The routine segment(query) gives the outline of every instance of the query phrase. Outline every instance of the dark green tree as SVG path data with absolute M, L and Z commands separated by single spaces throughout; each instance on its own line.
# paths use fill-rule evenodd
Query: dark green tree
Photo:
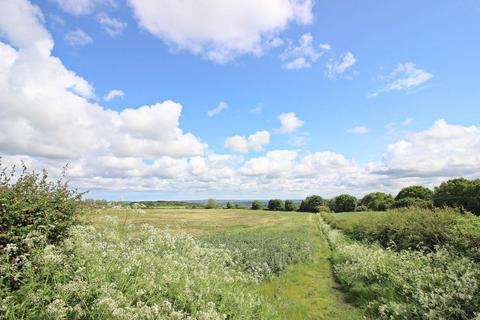
M 212 199 L 208 199 L 206 206 L 206 209 L 213 209 L 217 208 L 218 205 L 216 200 L 211 198 Z
M 297 206 L 294 201 L 290 200 L 286 200 L 284 205 L 285 207 L 285 211 L 295 211 L 297 210 Z
M 411 186 L 403 188 L 398 194 L 395 198 L 396 201 L 406 198 L 412 198 L 426 200 L 432 200 L 433 196 L 433 191 L 425 187 L 417 185 L 413 185 L 415 186 Z
M 302 201 L 300 206 L 299 211 L 306 212 L 318 212 L 318 208 L 325 205 L 325 201 L 321 196 L 317 195 L 312 195 L 307 197 Z
M 480 216 L 480 179 L 473 180 L 469 180 L 462 178 L 458 178 L 456 179 L 452 179 L 442 183 L 441 185 L 435 188 L 433 198 L 434 205 L 438 207 L 446 207 L 444 206 L 462 208 L 475 214 Z
M 284 204 L 282 200 L 278 199 L 271 199 L 273 200 L 269 200 L 268 205 L 268 210 L 275 211 L 280 211 L 284 210 Z
M 357 199 L 354 196 L 346 194 L 342 194 L 332 199 L 332 210 L 336 212 L 351 212 L 355 211 L 357 203 Z
M 393 196 L 389 194 L 381 192 L 373 192 L 366 195 L 359 201 L 359 205 L 361 206 L 365 206 L 368 210 L 377 211 L 384 211 L 388 209 L 393 206 L 394 200 Z
M 233 207 L 231 203 L 228 201 L 226 205 L 227 210 L 228 209 L 231 209 Z
M 251 209 L 254 210 L 261 210 L 263 206 L 261 202 L 258 200 L 254 200 L 251 205 Z

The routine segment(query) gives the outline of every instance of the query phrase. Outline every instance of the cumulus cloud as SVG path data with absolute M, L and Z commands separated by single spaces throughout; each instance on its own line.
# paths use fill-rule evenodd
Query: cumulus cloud
M 166 42 L 174 49 L 183 49 L 203 56 L 208 59 L 219 63 L 223 63 L 243 54 L 261 55 L 274 40 L 275 45 L 279 45 L 276 35 L 283 31 L 291 23 L 308 24 L 312 22 L 312 0 L 236 0 L 232 1 L 210 0 L 200 2 L 195 0 L 179 1 L 162 0 L 156 1 L 128 0 L 131 6 L 140 26 L 155 36 Z
M 84 46 L 93 42 L 92 38 L 82 30 L 78 28 L 69 32 L 65 35 L 65 41 L 70 45 L 74 47 Z
M 347 133 L 358 134 L 365 134 L 369 132 L 370 130 L 371 129 L 365 126 L 356 126 L 347 130 Z
M 298 41 L 298 45 L 291 45 L 279 56 L 283 62 L 283 68 L 290 70 L 296 70 L 305 68 L 309 68 L 313 64 L 327 51 L 331 49 L 331 46 L 327 44 L 322 44 L 318 46 L 318 48 L 314 46 L 313 41 L 313 36 L 309 33 L 305 33 L 300 37 Z
M 0 2 L 0 31 L 9 42 L 0 42 L 0 149 L 2 153 L 70 159 L 88 155 L 110 154 L 116 156 L 156 157 L 161 156 L 177 157 L 199 155 L 203 154 L 207 147 L 191 133 L 185 133 L 178 127 L 182 106 L 177 103 L 167 101 L 135 109 L 125 109 L 120 112 L 107 109 L 96 103 L 90 102 L 95 96 L 93 87 L 85 80 L 66 68 L 57 57 L 52 56 L 53 41 L 49 33 L 44 29 L 42 15 L 37 7 L 24 0 L 10 2 Z
M 112 6 L 116 5 L 114 0 L 49 0 L 55 3 L 64 11 L 77 16 L 89 14 L 97 7 L 103 5 Z
M 295 131 L 299 128 L 303 126 L 304 122 L 303 120 L 299 119 L 295 113 L 294 112 L 291 112 L 287 113 L 283 113 L 278 116 L 278 120 L 279 119 L 281 123 L 281 127 L 275 130 L 275 133 L 282 134 L 287 134 L 291 133 Z
M 115 98 L 120 97 L 120 98 L 124 97 L 124 92 L 122 90 L 114 89 L 112 90 L 111 90 L 104 96 L 104 100 L 108 102 Z
M 346 72 L 356 63 L 356 59 L 351 52 L 347 52 L 346 54 L 336 59 L 333 59 L 328 62 L 326 66 L 327 69 L 326 74 L 329 78 L 344 78 L 348 80 L 353 79 L 353 76 L 356 72 L 352 74 L 345 75 Z
M 384 83 L 383 87 L 373 92 L 368 94 L 368 98 L 376 98 L 379 94 L 389 92 L 396 91 L 400 92 L 413 93 L 415 89 L 417 89 L 433 78 L 433 74 L 430 73 L 421 69 L 417 68 L 415 64 L 411 62 L 400 64 L 388 75 L 379 77 L 380 81 Z
M 218 114 L 224 110 L 228 108 L 228 104 L 222 101 L 221 101 L 218 106 L 212 109 L 207 112 L 208 117 L 212 117 Z
M 108 34 L 112 37 L 116 37 L 122 34 L 124 29 L 127 27 L 127 23 L 119 20 L 108 15 L 104 13 L 102 13 L 97 15 L 97 20 L 98 22 L 107 33 Z
M 246 153 L 252 150 L 261 151 L 264 146 L 270 144 L 270 133 L 267 131 L 258 131 L 253 134 L 247 137 L 238 135 L 228 137 L 225 141 L 224 145 L 225 147 L 237 152 Z

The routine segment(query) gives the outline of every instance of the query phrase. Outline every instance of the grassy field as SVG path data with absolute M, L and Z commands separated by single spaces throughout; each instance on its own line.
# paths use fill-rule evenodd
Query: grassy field
M 274 236 L 294 234 L 301 234 L 308 239 L 312 249 L 312 258 L 305 262 L 291 265 L 276 276 L 260 283 L 256 288 L 260 294 L 276 308 L 280 318 L 285 319 L 362 319 L 362 314 L 359 310 L 344 302 L 343 295 L 338 289 L 333 277 L 329 261 L 331 253 L 320 232 L 314 216 L 310 214 L 244 210 L 232 209 L 228 210 L 222 209 L 209 210 L 203 209 L 146 209 L 143 213 L 117 209 L 107 209 L 88 213 L 84 218 L 86 222 L 97 227 L 102 227 L 106 220 L 106 216 L 116 217 L 118 221 L 137 225 L 148 224 L 162 228 L 167 228 L 176 232 L 192 234 L 201 239 L 215 237 L 216 235 L 241 234 L 268 238 Z

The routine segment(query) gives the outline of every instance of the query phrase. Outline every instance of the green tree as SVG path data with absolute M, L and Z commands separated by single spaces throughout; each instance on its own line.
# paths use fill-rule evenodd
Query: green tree
M 456 179 L 452 179 L 442 183 L 441 185 L 435 188 L 433 197 L 434 205 L 438 207 L 442 207 L 446 206 L 463 208 L 477 215 L 480 215 L 480 179 L 473 180 L 469 180 L 462 178 L 458 178 Z
M 359 202 L 359 206 L 365 206 L 368 210 L 379 211 L 384 211 L 388 209 L 393 206 L 394 200 L 393 196 L 389 194 L 381 192 L 373 192 L 364 196 Z M 366 211 L 365 209 L 361 211 Z
M 268 205 L 268 210 L 275 211 L 280 211 L 284 210 L 284 204 L 282 200 L 278 199 L 271 199 L 273 200 L 269 200 Z
M 258 210 L 262 209 L 263 205 L 262 204 L 259 200 L 254 200 L 251 205 L 251 209 L 254 210 Z
M 217 208 L 218 205 L 216 200 L 211 198 L 209 199 L 208 200 L 206 205 L 206 209 L 213 209 Z
M 285 207 L 285 211 L 295 211 L 297 210 L 297 206 L 294 201 L 290 200 L 286 200 L 284 205 Z
M 232 204 L 229 202 L 227 202 L 226 207 L 227 209 L 231 209 L 232 208 Z
M 314 212 L 314 213 L 318 212 L 318 208 L 325 205 L 325 201 L 321 196 L 317 195 L 312 195 L 307 197 L 302 201 L 300 206 L 299 211 L 306 212 Z
M 426 200 L 432 200 L 433 196 L 433 191 L 425 187 L 417 185 L 413 185 L 415 186 L 411 186 L 403 188 L 398 194 L 395 198 L 396 201 L 406 198 L 412 198 Z
M 332 199 L 332 207 L 333 211 L 338 212 L 351 212 L 355 211 L 357 203 L 357 199 L 353 196 L 346 194 L 342 194 Z

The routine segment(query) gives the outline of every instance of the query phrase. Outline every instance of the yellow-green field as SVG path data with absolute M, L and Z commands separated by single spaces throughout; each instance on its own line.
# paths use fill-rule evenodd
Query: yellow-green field
M 307 235 L 311 240 L 313 248 L 313 256 L 311 261 L 289 266 L 276 277 L 262 282 L 256 288 L 266 299 L 274 305 L 282 319 L 361 319 L 362 315 L 359 310 L 344 302 L 342 293 L 338 289 L 332 275 L 329 259 L 331 254 L 329 249 L 318 229 L 317 216 L 311 214 L 245 210 L 237 209 L 147 209 L 142 212 L 138 211 L 117 209 L 107 209 L 88 212 L 84 218 L 86 222 L 101 228 L 107 216 L 113 216 L 121 223 L 126 223 L 138 225 L 147 224 L 162 228 L 167 228 L 171 231 L 188 233 L 200 237 L 229 233 L 251 233 L 255 235 L 298 231 Z

